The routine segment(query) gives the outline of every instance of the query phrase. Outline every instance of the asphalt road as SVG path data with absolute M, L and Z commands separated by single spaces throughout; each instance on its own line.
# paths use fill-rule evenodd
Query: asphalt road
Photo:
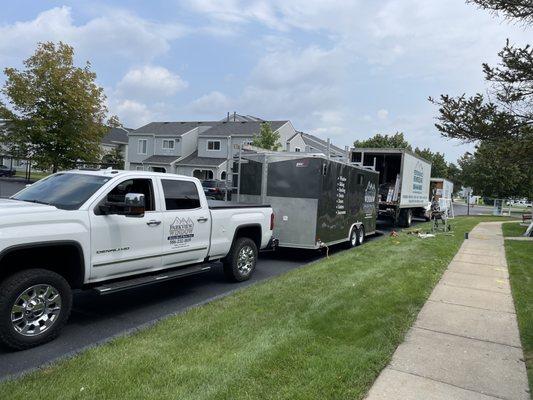
M 24 188 L 26 184 L 22 182 L 11 180 L 9 179 L 11 178 L 0 178 L 0 198 L 3 197 L 8 197 L 23 189 Z

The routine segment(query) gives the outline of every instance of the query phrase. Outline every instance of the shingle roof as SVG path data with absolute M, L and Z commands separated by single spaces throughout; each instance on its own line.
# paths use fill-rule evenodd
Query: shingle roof
M 178 156 L 158 155 L 153 155 L 143 160 L 143 163 L 168 164 L 170 164 L 179 158 Z
M 199 157 L 197 150 L 189 156 L 177 162 L 176 165 L 199 166 L 211 166 L 215 167 L 219 166 L 224 163 L 227 159 L 219 158 L 203 157 Z
M 302 138 L 306 145 L 314 148 L 323 152 L 327 152 L 327 148 L 328 146 L 327 142 L 313 135 L 301 132 Z M 340 153 L 340 155 L 344 155 L 345 151 L 338 147 L 330 143 L 330 151 L 333 152 Z
M 253 116 L 249 115 L 242 115 L 238 114 L 234 113 L 236 114 L 229 114 L 229 121 L 231 122 L 240 122 L 247 121 L 245 122 L 254 121 L 264 121 L 264 120 L 258 117 Z M 221 120 L 221 122 L 226 121 L 228 121 L 228 117 L 227 116 Z
M 209 129 L 200 134 L 200 136 L 219 136 L 223 137 L 236 136 L 254 136 L 259 134 L 262 122 L 263 121 L 244 121 L 240 122 L 220 122 Z M 275 131 L 288 122 L 287 120 L 283 121 L 269 121 L 273 130 Z
M 128 144 L 128 133 L 133 129 L 111 127 L 103 138 L 101 142 L 103 144 Z
M 221 122 L 211 121 L 189 122 L 183 122 L 180 121 L 176 122 L 152 122 L 137 129 L 136 129 L 131 133 L 136 134 L 143 133 L 164 136 L 180 136 L 186 133 L 199 126 L 205 126 L 209 127 L 220 123 Z

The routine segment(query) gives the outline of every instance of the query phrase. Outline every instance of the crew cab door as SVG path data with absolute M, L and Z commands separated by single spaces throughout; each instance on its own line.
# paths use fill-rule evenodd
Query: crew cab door
M 163 242 L 162 247 L 162 263 L 164 268 L 170 268 L 176 266 L 204 261 L 208 254 L 211 229 L 211 217 L 205 196 L 200 196 L 200 190 L 204 191 L 195 180 L 182 178 L 178 179 L 170 179 L 161 178 L 160 182 L 163 200 L 162 209 Z
M 150 178 L 126 178 L 110 189 L 97 200 L 90 211 L 91 235 L 91 280 L 111 279 L 121 276 L 148 271 L 161 268 L 161 238 L 163 234 L 162 213 L 156 202 L 156 187 L 154 180 Z M 114 202 L 123 202 L 127 193 L 140 193 L 145 195 L 145 216 L 103 215 L 99 206 L 107 201 Z

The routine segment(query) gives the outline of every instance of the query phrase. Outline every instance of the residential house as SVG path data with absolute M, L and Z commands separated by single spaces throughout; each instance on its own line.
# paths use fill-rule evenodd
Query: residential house
M 328 155 L 332 158 L 347 158 L 347 150 L 344 150 L 313 135 L 298 131 L 293 136 L 288 139 L 286 148 L 291 152 L 321 153 L 325 155 Z
M 228 168 L 227 160 L 236 156 L 242 146 L 251 144 L 255 136 L 259 135 L 262 123 L 269 122 L 273 131 L 280 135 L 280 151 L 296 151 L 328 154 L 328 149 L 331 158 L 342 158 L 346 156 L 345 151 L 315 136 L 301 132 L 297 132 L 289 120 L 267 121 L 248 115 L 244 116 L 234 113 L 219 121 L 187 122 L 152 122 L 129 133 L 128 160 L 130 165 L 128 169 L 147 170 L 174 173 L 196 177 L 200 179 L 213 179 L 226 180 Z
M 219 122 L 215 121 L 211 122 L 153 122 L 136 129 L 128 134 L 129 141 L 128 150 L 128 155 L 129 169 L 136 170 L 147 170 L 161 172 L 176 173 L 176 165 L 177 161 L 190 156 L 197 148 L 198 137 L 199 133 L 208 129 Z
M 258 120 L 244 120 L 239 122 L 227 121 L 223 121 L 200 133 L 198 137 L 197 150 L 188 157 L 176 163 L 176 173 L 196 177 L 200 179 L 218 179 L 225 180 L 227 172 L 227 159 L 237 155 L 240 146 L 252 143 L 254 136 L 259 135 L 262 123 L 266 121 Z M 283 121 L 269 121 L 273 131 L 279 133 L 280 137 L 281 150 L 286 152 L 286 144 L 288 139 L 296 132 L 290 121 L 285 120 Z
M 124 159 L 124 168 L 129 170 L 128 159 L 128 144 L 129 140 L 128 135 L 133 130 L 128 128 L 120 127 L 110 127 L 109 130 L 103 138 L 100 146 L 102 154 L 102 159 L 105 160 L 107 155 L 113 151 L 113 150 L 118 149 L 122 155 Z

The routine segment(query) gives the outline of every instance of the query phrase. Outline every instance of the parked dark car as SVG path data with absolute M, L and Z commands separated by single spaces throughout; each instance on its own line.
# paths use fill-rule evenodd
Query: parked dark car
M 221 200 L 225 200 L 226 186 L 226 182 L 218 180 L 203 180 L 201 182 L 204 189 L 205 194 L 208 199 Z M 231 200 L 231 189 L 228 193 L 228 200 Z
M 16 175 L 15 174 L 15 170 L 8 167 L 4 165 L 0 165 L 0 176 L 7 176 L 7 177 Z

